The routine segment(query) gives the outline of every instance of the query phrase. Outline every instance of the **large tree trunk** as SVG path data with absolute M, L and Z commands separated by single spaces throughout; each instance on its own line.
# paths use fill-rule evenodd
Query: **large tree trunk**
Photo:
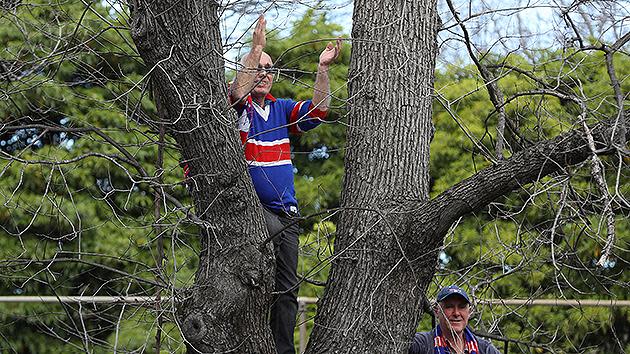
M 436 36 L 439 24 L 435 1 L 355 0 L 352 52 L 349 77 L 349 124 L 345 163 L 345 176 L 342 193 L 342 212 L 335 242 L 335 254 L 325 294 L 319 304 L 319 309 L 307 353 L 404 353 L 420 316 L 424 293 L 435 272 L 436 257 L 443 238 L 409 228 L 411 218 L 405 206 L 409 200 L 424 201 L 428 199 L 428 174 L 429 146 L 432 136 L 432 95 L 435 59 L 437 52 Z M 406 248 L 410 235 L 423 240 L 422 257 L 408 258 Z
M 178 311 L 179 321 L 191 352 L 275 353 L 267 320 L 267 314 L 273 283 L 273 256 L 271 246 L 264 243 L 266 233 L 261 208 L 253 189 L 239 141 L 236 120 L 227 103 L 222 43 L 219 31 L 218 5 L 215 1 L 195 0 L 178 1 L 132 1 L 130 5 L 132 17 L 132 36 L 145 63 L 152 71 L 150 78 L 156 103 L 161 120 L 153 124 L 163 124 L 181 147 L 182 156 L 190 166 L 190 184 L 197 216 L 202 222 L 200 262 L 194 285 Z

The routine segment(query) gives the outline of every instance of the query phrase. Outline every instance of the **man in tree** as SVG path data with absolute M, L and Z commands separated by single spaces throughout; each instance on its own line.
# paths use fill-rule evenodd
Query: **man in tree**
M 470 300 L 466 292 L 455 285 L 451 285 L 443 288 L 438 293 L 436 303 L 433 308 L 435 314 L 438 319 L 439 324 L 436 328 L 429 332 L 424 332 L 416 333 L 409 350 L 409 354 L 444 354 L 448 353 L 487 354 L 499 354 L 499 352 L 492 344 L 485 340 L 480 338 L 476 338 L 467 326 L 471 311 L 470 304 Z
M 266 43 L 265 28 L 266 24 L 265 17 L 261 15 L 254 30 L 252 48 L 242 61 L 243 69 L 239 71 L 230 87 L 230 99 L 238 113 L 240 134 L 242 142 L 245 146 L 245 155 L 256 192 L 263 206 L 266 224 L 270 235 L 273 239 L 276 258 L 275 295 L 271 310 L 271 327 L 278 354 L 295 353 L 293 341 L 293 331 L 295 326 L 297 309 L 297 288 L 298 237 L 299 231 L 295 218 L 299 216 L 297 199 L 295 195 L 289 138 L 289 133 L 299 133 L 317 127 L 325 117 L 330 103 L 330 92 L 328 72 L 329 66 L 340 54 L 341 41 L 337 40 L 335 47 L 330 41 L 320 56 L 312 100 L 301 101 L 297 102 L 290 99 L 276 99 L 270 93 L 274 77 L 273 63 L 271 57 L 263 51 Z

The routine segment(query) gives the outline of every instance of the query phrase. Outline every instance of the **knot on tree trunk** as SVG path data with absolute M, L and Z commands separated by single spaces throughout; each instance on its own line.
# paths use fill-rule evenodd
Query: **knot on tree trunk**
M 248 175 L 242 173 L 242 171 L 236 171 L 231 174 L 229 170 L 222 173 L 210 175 L 208 172 L 204 177 L 204 181 L 202 182 L 209 186 L 212 192 L 211 195 L 215 195 L 214 203 L 219 209 L 215 211 L 218 216 L 224 216 L 225 211 L 220 205 L 230 205 L 230 211 L 235 215 L 245 212 L 249 207 L 248 201 L 244 197 L 244 186 L 248 181 L 244 179 L 248 177 Z
M 204 320 L 202 315 L 198 313 L 192 313 L 186 317 L 182 323 L 182 332 L 186 334 L 186 339 L 193 343 L 200 342 L 206 334 L 207 330 L 205 325 Z
M 274 258 L 271 247 L 269 244 L 266 253 L 265 250 L 260 250 L 264 253 L 259 254 L 257 249 L 247 250 L 250 254 L 246 257 L 257 257 L 259 262 L 246 263 L 238 267 L 238 276 L 241 282 L 245 287 L 258 291 L 268 289 L 273 289 L 274 285 L 273 268 L 274 270 L 275 256 Z
M 230 326 L 225 326 L 226 319 L 238 316 L 236 309 L 244 309 L 238 296 L 243 294 L 237 290 L 237 294 L 225 294 L 228 290 L 230 285 L 229 282 L 220 282 L 215 279 L 213 283 L 209 284 L 206 288 L 207 292 L 202 289 L 194 289 L 183 305 L 179 307 L 177 316 L 180 320 L 182 333 L 188 342 L 189 346 L 205 352 L 214 352 L 229 346 L 234 328 Z
M 131 35 L 135 42 L 137 47 L 142 47 L 142 49 L 147 50 L 149 49 L 151 43 L 146 40 L 148 29 L 148 24 L 147 22 L 150 17 L 151 16 L 147 16 L 147 10 L 146 6 L 142 5 L 140 1 L 136 0 L 130 0 L 129 3 L 129 8 L 131 15 Z

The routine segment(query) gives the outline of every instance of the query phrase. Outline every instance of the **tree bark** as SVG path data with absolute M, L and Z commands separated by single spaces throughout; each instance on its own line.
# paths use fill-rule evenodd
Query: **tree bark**
M 585 162 L 591 155 L 586 134 L 579 130 L 572 130 L 551 140 L 543 141 L 517 153 L 510 158 L 480 171 L 469 178 L 458 183 L 431 200 L 423 203 L 407 203 L 406 209 L 410 215 L 411 228 L 415 230 L 425 230 L 419 234 L 431 234 L 439 238 L 443 238 L 452 224 L 461 217 L 480 210 L 496 199 L 522 187 L 573 165 Z M 614 152 L 612 138 L 614 130 L 619 128 L 615 125 L 614 119 L 610 118 L 608 122 L 600 124 L 593 128 L 592 132 L 599 154 L 608 154 Z M 411 258 L 422 257 L 421 250 L 427 238 L 411 236 L 405 243 L 407 255 Z
M 275 353 L 267 320 L 267 315 L 273 284 L 274 259 L 270 245 L 261 246 L 267 235 L 261 208 L 253 189 L 239 141 L 235 115 L 228 106 L 224 70 L 223 50 L 219 29 L 218 4 L 214 1 L 193 0 L 144 2 L 139 0 L 130 2 L 132 35 L 142 59 L 151 70 L 150 78 L 160 121 L 181 147 L 182 158 L 189 164 L 191 191 L 197 216 L 202 222 L 200 262 L 193 288 L 187 292 L 183 303 L 178 310 L 178 319 L 190 352 L 204 352 Z
M 319 304 L 319 309 L 307 351 L 313 353 L 405 353 L 421 313 L 423 295 L 434 274 L 437 255 L 442 241 L 427 234 L 417 234 L 423 241 L 423 256 L 409 260 L 403 249 L 403 241 L 417 231 L 409 228 L 409 216 L 405 209 L 406 201 L 427 201 L 429 178 L 428 174 L 429 146 L 432 136 L 432 95 L 435 60 L 437 53 L 436 37 L 439 24 L 435 1 L 363 0 L 355 2 L 352 37 L 353 42 L 349 78 L 349 127 L 346 147 L 345 170 L 341 204 L 342 212 L 335 242 L 335 253 L 325 293 Z

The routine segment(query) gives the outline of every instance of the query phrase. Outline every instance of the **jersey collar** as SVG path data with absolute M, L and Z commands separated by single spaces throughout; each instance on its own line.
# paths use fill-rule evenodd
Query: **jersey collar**
M 276 102 L 276 98 L 269 93 L 265 96 L 265 101 L 267 101 Z M 247 102 L 251 105 L 253 104 L 253 100 L 250 94 L 249 96 L 248 94 L 247 98 Z
M 269 93 L 265 96 L 265 100 L 270 100 L 272 102 L 276 102 L 276 98 Z

